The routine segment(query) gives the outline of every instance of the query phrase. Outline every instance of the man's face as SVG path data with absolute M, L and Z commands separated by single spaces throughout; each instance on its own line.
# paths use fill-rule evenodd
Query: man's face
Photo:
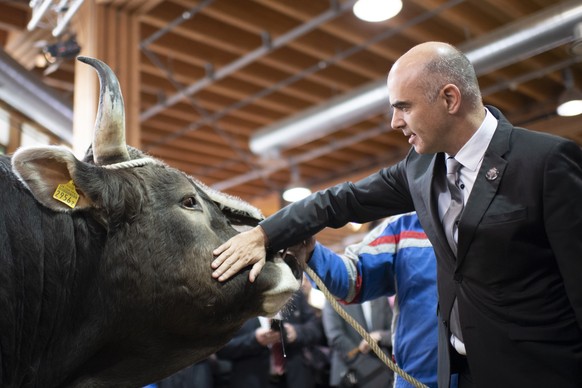
M 420 154 L 440 152 L 444 150 L 443 143 L 448 132 L 446 108 L 439 92 L 439 96 L 435 102 L 431 102 L 422 88 L 423 83 L 416 82 L 422 75 L 413 68 L 404 68 L 400 66 L 390 72 L 387 83 L 390 102 L 393 111 L 391 125 L 394 129 L 402 131 L 404 135 L 408 137 L 408 142 L 414 147 L 416 152 Z

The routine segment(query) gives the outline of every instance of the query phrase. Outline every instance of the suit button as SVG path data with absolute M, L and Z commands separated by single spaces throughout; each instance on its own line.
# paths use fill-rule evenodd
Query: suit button
M 460 281 L 461 283 L 463 278 L 461 274 L 456 273 L 455 275 L 454 273 L 454 279 L 455 281 L 460 283 Z

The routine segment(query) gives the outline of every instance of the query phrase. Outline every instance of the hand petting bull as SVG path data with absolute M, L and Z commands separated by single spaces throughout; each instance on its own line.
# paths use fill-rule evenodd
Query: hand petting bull
M 2 156 L 0 162 L 0 387 L 134 387 L 153 382 L 208 356 L 226 343 L 246 320 L 254 316 L 276 314 L 299 287 L 300 269 L 295 263 L 288 265 L 279 258 L 271 258 L 255 282 L 248 283 L 248 270 L 222 284 L 211 277 L 212 250 L 237 233 L 233 225 L 255 225 L 262 216 L 256 208 L 235 198 L 213 191 L 187 175 L 125 144 L 124 107 L 117 79 L 109 67 L 96 59 L 79 58 L 97 70 L 101 82 L 100 99 L 92 148 L 81 162 L 66 148 L 51 146 L 20 149 L 10 158 Z

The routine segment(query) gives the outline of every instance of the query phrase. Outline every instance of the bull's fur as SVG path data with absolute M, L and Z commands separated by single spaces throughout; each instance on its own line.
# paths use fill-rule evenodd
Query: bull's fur
M 0 157 L 0 387 L 136 387 L 155 381 L 207 356 L 222 346 L 249 317 L 276 312 L 299 286 L 289 267 L 281 262 L 269 261 L 256 281 L 248 283 L 248 269 L 224 284 L 211 278 L 212 250 L 236 233 L 230 222 L 255 224 L 261 216 L 260 211 L 239 200 L 213 191 L 190 177 L 130 147 L 102 147 L 111 137 L 119 141 L 120 135 L 109 136 L 101 133 L 83 161 L 77 160 L 67 148 L 47 147 L 19 150 L 12 158 Z M 57 185 L 73 181 L 80 195 L 74 210 L 52 198 Z M 119 120 L 105 117 L 96 121 L 114 127 Z M 106 102 L 99 115 L 110 115 Z M 116 80 L 106 82 L 115 90 Z

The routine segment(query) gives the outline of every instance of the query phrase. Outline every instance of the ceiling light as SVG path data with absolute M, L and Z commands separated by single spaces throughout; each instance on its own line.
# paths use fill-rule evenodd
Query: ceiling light
M 300 200 L 310 195 L 311 194 L 311 190 L 305 187 L 297 186 L 295 187 L 290 187 L 283 192 L 282 196 L 285 201 L 290 202 L 295 202 Z
M 358 0 L 353 7 L 353 12 L 359 19 L 370 22 L 378 22 L 387 20 L 397 15 L 402 9 L 402 0 Z
M 564 91 L 559 99 L 559 105 L 557 108 L 557 113 L 561 116 L 574 116 L 582 114 L 582 94 L 577 88 L 573 88 Z
M 559 97 L 557 111 L 558 115 L 566 117 L 579 115 L 582 114 L 582 92 L 576 88 L 574 84 L 572 75 L 571 71 L 568 67 L 563 73 L 564 82 L 566 89 Z
M 283 192 L 282 196 L 285 201 L 290 202 L 295 202 L 300 200 L 310 195 L 311 194 L 311 190 L 303 186 L 300 179 L 299 172 L 298 168 L 296 164 L 291 164 L 291 175 L 290 184 L 287 189 Z

